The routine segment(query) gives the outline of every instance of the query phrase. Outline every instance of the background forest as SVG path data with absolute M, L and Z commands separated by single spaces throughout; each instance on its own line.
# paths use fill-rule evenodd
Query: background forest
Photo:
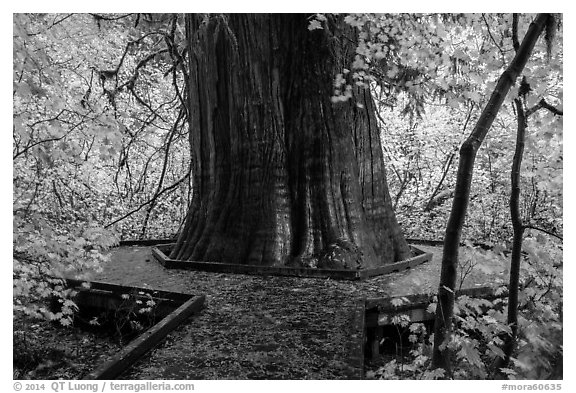
M 183 23 L 181 15 L 134 14 L 14 14 L 13 22 L 13 310 L 16 320 L 23 315 L 70 324 L 75 307 L 56 277 L 74 270 L 82 279 L 108 259 L 107 250 L 123 239 L 173 239 L 180 229 L 193 193 L 185 98 Z M 347 99 L 356 84 L 370 88 L 375 101 L 390 192 L 396 216 L 407 239 L 443 241 L 455 191 L 460 147 L 476 124 L 502 73 L 515 55 L 515 46 L 526 32 L 535 15 L 481 14 L 420 15 L 411 14 L 375 15 L 348 15 L 345 22 L 359 31 L 354 68 L 334 77 L 334 102 Z M 517 140 L 519 104 L 527 114 L 525 144 L 519 182 L 521 223 L 525 226 L 521 275 L 521 346 L 506 374 L 512 378 L 538 378 L 552 374 L 562 355 L 562 323 L 563 143 L 562 131 L 563 45 L 561 16 L 556 25 L 540 37 L 519 81 L 513 86 L 477 155 L 462 242 L 477 250 L 479 244 L 493 251 L 489 254 L 478 253 L 476 259 L 461 262 L 460 269 L 491 269 L 484 260 L 498 258 L 499 264 L 508 265 L 513 236 L 510 211 L 511 175 Z M 489 319 L 460 320 L 459 359 L 482 357 L 459 368 L 459 378 L 489 378 L 487 357 L 499 355 L 499 332 L 486 328 L 494 319 L 505 325 L 505 311 L 492 312 Z M 427 351 L 422 347 L 415 352 L 413 368 L 391 364 L 375 373 L 374 377 L 420 378 L 427 366 Z M 49 310 L 41 299 L 59 295 L 64 306 L 58 314 Z M 327 17 L 321 14 L 311 17 L 309 30 L 322 29 Z M 488 347 L 481 346 L 472 329 L 490 338 Z

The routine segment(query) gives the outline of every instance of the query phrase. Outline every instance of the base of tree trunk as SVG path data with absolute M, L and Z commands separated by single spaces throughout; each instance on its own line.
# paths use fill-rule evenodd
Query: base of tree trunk
M 356 269 L 358 270 L 299 267 L 255 265 L 199 261 L 190 261 L 170 259 L 168 256 L 175 244 L 164 244 L 152 248 L 152 254 L 163 266 L 169 269 L 178 269 L 225 273 L 250 274 L 307 277 L 340 279 L 345 280 L 360 280 L 372 277 L 405 270 L 419 265 L 432 259 L 432 253 L 425 252 L 413 246 L 410 246 L 412 253 L 410 258 L 390 264 L 372 268 Z
M 187 114 L 191 157 L 192 195 L 187 214 L 169 258 L 182 261 L 210 261 L 240 265 L 257 265 L 285 269 L 316 268 L 334 270 L 347 269 L 353 272 L 364 269 L 375 269 L 410 258 L 410 251 L 395 216 L 388 188 L 375 103 L 368 88 L 356 85 L 349 75 L 350 97 L 346 102 L 334 102 L 334 78 L 351 69 L 356 57 L 356 30 L 345 23 L 343 16 L 330 17 L 329 27 L 321 31 L 309 31 L 310 20 L 306 14 L 232 14 L 223 16 L 191 14 L 186 17 L 188 67 L 187 80 Z

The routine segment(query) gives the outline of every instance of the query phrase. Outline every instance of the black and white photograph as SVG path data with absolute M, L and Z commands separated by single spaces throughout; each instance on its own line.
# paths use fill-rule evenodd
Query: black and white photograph
M 366 13 L 262 12 L 192 13 L 86 12 L 12 12 L 12 220 L 13 276 L 12 391 L 212 391 L 201 381 L 351 380 L 355 389 L 384 389 L 390 381 L 419 381 L 415 392 L 445 381 L 493 381 L 485 391 L 528 390 L 565 391 L 564 378 L 563 41 L 564 13 L 506 12 L 388 12 L 382 3 Z M 318 391 L 339 389 L 302 383 L 297 389 Z

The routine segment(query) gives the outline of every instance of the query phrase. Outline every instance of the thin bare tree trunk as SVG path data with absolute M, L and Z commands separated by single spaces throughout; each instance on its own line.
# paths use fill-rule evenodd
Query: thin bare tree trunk
M 513 240 L 510 270 L 507 322 L 511 329 L 511 336 L 506 338 L 503 350 L 505 356 L 501 367 L 506 367 L 509 362 L 515 346 L 518 329 L 518 298 L 521 256 L 524 228 L 520 213 L 520 180 L 521 166 L 524 150 L 527 121 L 522 103 L 520 99 L 515 99 L 518 121 L 516 145 L 511 174 L 511 189 L 510 204 L 511 220 L 513 228 Z
M 511 220 L 513 228 L 513 240 L 510 267 L 510 273 L 508 289 L 509 293 L 508 298 L 507 323 L 511 330 L 511 334 L 505 337 L 503 346 L 504 358 L 497 359 L 494 366 L 495 371 L 498 375 L 501 368 L 506 368 L 509 364 L 517 342 L 518 328 L 519 288 L 521 257 L 524 230 L 533 227 L 524 223 L 521 218 L 520 207 L 520 183 L 521 167 L 525 143 L 526 134 L 526 130 L 528 126 L 528 118 L 538 110 L 543 108 L 548 110 L 555 115 L 563 115 L 563 112 L 546 103 L 543 99 L 535 106 L 527 110 L 524 109 L 521 99 L 517 98 L 515 102 L 517 114 L 517 133 L 515 153 L 513 159 L 511 174 L 511 189 L 510 204 Z M 558 235 L 548 232 L 548 234 L 558 237 Z
M 526 65 L 535 45 L 551 16 L 550 14 L 538 14 L 530 26 L 514 58 L 499 79 L 497 84 L 473 131 L 463 144 L 460 150 L 460 158 L 454 197 L 451 213 L 448 222 L 444 242 L 441 274 L 438 292 L 438 303 L 436 311 L 433 355 L 432 360 L 432 367 L 445 369 L 449 377 L 451 373 L 450 351 L 444 343 L 450 339 L 455 298 L 455 288 L 457 276 L 458 252 L 462 229 L 466 215 L 470 194 L 475 158 L 478 150 L 493 123 L 506 96 Z

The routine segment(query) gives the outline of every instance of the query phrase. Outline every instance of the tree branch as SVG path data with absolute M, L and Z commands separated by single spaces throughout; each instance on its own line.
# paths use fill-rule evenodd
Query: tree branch
M 512 37 L 513 47 L 516 53 L 517 52 L 519 51 L 520 45 L 518 38 L 518 27 L 519 15 L 516 13 L 513 14 L 512 31 Z
M 539 110 L 543 108 L 546 109 L 555 115 L 562 116 L 563 116 L 563 111 L 547 103 L 543 97 L 536 105 L 526 111 L 526 117 L 530 116 Z
M 496 41 L 492 34 L 489 23 L 488 22 L 486 19 L 484 12 L 482 15 L 482 18 L 486 26 L 488 34 L 489 34 L 490 38 L 494 44 L 498 49 L 502 56 L 503 62 L 505 58 L 505 53 L 503 49 L 501 47 Z
M 526 229 L 530 229 L 537 230 L 541 232 L 545 233 L 558 239 L 561 241 L 563 241 L 563 237 L 551 231 L 532 225 L 524 225 L 523 228 Z
M 166 192 L 171 190 L 175 188 L 186 179 L 190 176 L 190 171 L 186 175 L 173 184 L 165 188 L 161 192 L 157 193 L 149 200 L 143 203 L 138 207 L 127 213 L 123 216 L 104 226 L 107 228 L 125 219 L 135 213 L 139 211 L 146 206 L 156 201 L 156 199 Z

